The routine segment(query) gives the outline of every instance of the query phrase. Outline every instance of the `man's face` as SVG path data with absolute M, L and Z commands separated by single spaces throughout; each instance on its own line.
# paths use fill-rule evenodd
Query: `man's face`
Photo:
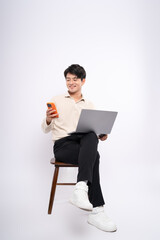
M 66 76 L 66 84 L 68 89 L 70 93 L 76 93 L 82 90 L 81 89 L 81 88 L 85 81 L 85 79 L 81 80 L 80 78 L 77 78 L 77 76 L 73 74 L 68 73 Z

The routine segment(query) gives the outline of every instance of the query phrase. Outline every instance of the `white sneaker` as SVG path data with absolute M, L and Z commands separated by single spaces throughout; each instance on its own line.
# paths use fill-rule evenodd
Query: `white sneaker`
M 71 203 L 76 206 L 82 209 L 87 210 L 92 210 L 93 208 L 92 204 L 89 202 L 88 195 L 88 187 L 86 183 L 82 181 L 81 181 L 76 184 L 75 189 L 70 200 L 70 204 Z
M 89 214 L 88 219 L 88 223 L 96 227 L 101 230 L 111 232 L 113 232 L 117 230 L 117 228 L 113 221 L 104 213 L 104 208 L 102 207 L 95 207 L 97 208 L 93 208 L 93 210 L 91 214 Z

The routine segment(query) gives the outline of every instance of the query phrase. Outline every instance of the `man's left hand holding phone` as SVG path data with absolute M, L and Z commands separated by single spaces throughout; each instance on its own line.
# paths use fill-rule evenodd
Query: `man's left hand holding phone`
M 53 120 L 51 119 L 58 118 L 59 117 L 55 104 L 51 102 L 48 102 L 47 105 L 48 108 L 46 112 L 46 122 L 48 126 L 51 122 Z

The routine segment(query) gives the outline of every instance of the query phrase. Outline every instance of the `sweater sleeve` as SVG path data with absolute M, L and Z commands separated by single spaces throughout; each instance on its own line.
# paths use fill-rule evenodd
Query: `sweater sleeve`
M 51 131 L 53 127 L 53 122 L 52 122 L 48 125 L 47 126 L 46 119 L 47 118 L 43 119 L 43 121 L 41 125 L 42 131 L 45 133 L 47 133 Z

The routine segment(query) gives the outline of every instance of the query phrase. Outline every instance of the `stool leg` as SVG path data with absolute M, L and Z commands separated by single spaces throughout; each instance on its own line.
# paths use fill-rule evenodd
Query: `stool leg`
M 59 167 L 55 166 L 55 169 L 53 178 L 51 190 L 49 204 L 48 210 L 48 214 L 51 214 L 52 210 L 53 203 L 56 189 L 57 179 L 58 179 Z

